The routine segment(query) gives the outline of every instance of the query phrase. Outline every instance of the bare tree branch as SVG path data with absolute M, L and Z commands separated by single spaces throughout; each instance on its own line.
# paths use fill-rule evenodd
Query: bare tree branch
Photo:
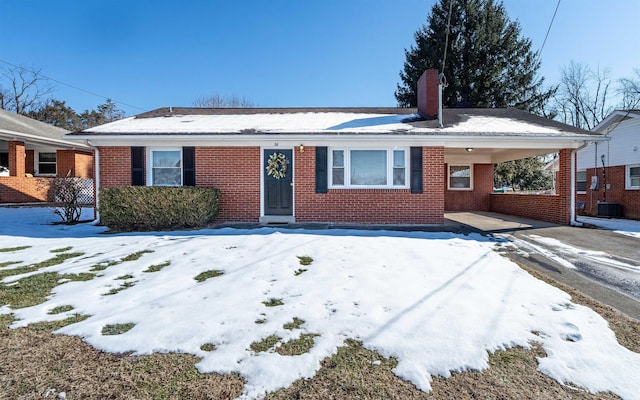
M 193 107 L 212 108 L 252 108 L 256 106 L 254 102 L 249 99 L 245 97 L 239 97 L 235 95 L 227 96 L 222 96 L 218 94 L 214 94 L 210 96 L 202 96 L 193 101 Z
M 49 83 L 48 79 L 41 75 L 41 69 L 28 68 L 21 66 L 8 68 L 0 72 L 0 108 L 13 111 L 19 114 L 26 114 L 33 109 L 44 104 L 48 95 L 53 91 L 53 87 Z

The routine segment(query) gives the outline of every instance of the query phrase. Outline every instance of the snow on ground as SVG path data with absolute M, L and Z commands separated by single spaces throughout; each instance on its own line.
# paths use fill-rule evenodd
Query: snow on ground
M 71 227 L 38 224 L 55 220 L 45 209 L 0 209 L 0 248 L 30 245 L 28 250 L 0 253 L 0 261 L 23 261 L 21 265 L 51 258 L 51 250 L 69 246 L 85 255 L 42 270 L 69 273 L 88 272 L 95 264 L 118 260 L 137 251 L 150 250 L 139 259 L 107 267 L 90 281 L 64 283 L 56 287 L 48 300 L 37 306 L 14 310 L 7 306 L 0 307 L 0 313 L 13 312 L 18 319 L 13 328 L 44 320 L 63 319 L 77 312 L 92 317 L 61 329 L 57 333 L 76 335 L 98 349 L 113 352 L 186 352 L 202 358 L 196 367 L 203 372 L 239 372 L 246 380 L 243 397 L 252 398 L 288 385 L 300 377 L 312 377 L 320 367 L 320 360 L 335 353 L 346 338 L 354 338 L 386 357 L 396 357 L 399 363 L 393 372 L 428 392 L 432 375 L 449 376 L 452 371 L 487 369 L 488 351 L 540 342 L 549 356 L 539 359 L 539 370 L 561 382 L 577 384 L 592 392 L 610 391 L 628 399 L 640 399 L 640 356 L 619 345 L 604 319 L 590 309 L 571 302 L 568 294 L 537 280 L 494 251 L 497 243 L 479 235 L 466 236 L 443 233 L 328 230 L 228 229 L 102 235 L 103 228 L 87 224 Z M 272 350 L 255 353 L 249 346 L 273 334 L 283 338 L 277 346 L 305 333 L 318 334 L 310 351 L 300 356 L 282 356 Z M 119 335 L 102 335 L 102 329 L 108 324 L 136 323 L 132 330 Z M 198 283 L 193 277 L 207 270 L 220 270 L 223 274 Z M 299 329 L 287 330 L 282 326 L 296 317 L 306 321 Z M 74 310 L 51 316 L 48 311 L 61 305 L 72 305 Z M 126 282 L 135 284 L 113 295 L 104 295 Z M 158 272 L 145 272 L 151 265 L 171 263 Z M 311 265 L 301 266 L 297 256 L 313 257 Z M 199 348 L 206 343 L 213 343 L 217 349 L 207 352 Z M 280 299 L 284 305 L 267 307 L 269 299 Z M 2 283 L 11 283 L 22 276 L 9 276 Z
M 623 219 L 612 219 L 592 217 L 582 216 L 578 216 L 577 219 L 579 222 L 591 224 L 600 228 L 613 231 L 630 236 L 640 238 L 640 221 Z

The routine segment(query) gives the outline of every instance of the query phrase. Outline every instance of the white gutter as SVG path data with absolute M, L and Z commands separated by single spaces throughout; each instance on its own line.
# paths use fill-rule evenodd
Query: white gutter
M 572 150 L 570 154 L 571 160 L 571 181 L 570 188 L 571 192 L 570 195 L 570 203 L 571 201 L 570 210 L 570 226 L 576 226 L 581 227 L 584 225 L 582 223 L 576 220 L 576 208 L 575 210 L 576 192 L 575 188 L 576 180 L 576 155 L 578 151 L 586 147 L 589 143 L 585 141 L 582 146 L 576 149 Z
M 95 199 L 94 218 L 94 223 L 100 223 L 100 218 L 98 210 L 99 200 L 100 176 L 100 166 L 99 149 L 95 146 L 90 143 L 88 139 L 86 139 L 85 144 L 90 147 L 94 149 L 94 160 L 95 164 L 94 177 L 94 182 L 95 194 L 94 192 Z
M 32 142 L 49 145 L 55 145 L 78 149 L 87 150 L 87 147 L 80 142 L 71 141 L 62 139 L 49 138 L 49 137 L 6 130 L 0 128 L 0 135 L 6 138 L 6 140 L 15 140 Z

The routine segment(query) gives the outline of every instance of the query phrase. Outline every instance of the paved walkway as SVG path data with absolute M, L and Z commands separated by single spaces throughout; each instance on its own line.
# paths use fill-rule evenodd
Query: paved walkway
M 477 212 L 457 212 L 446 214 L 447 224 L 452 227 L 458 224 L 460 231 L 475 231 L 504 238 L 514 243 L 521 251 L 512 253 L 510 257 L 569 286 L 636 319 L 640 319 L 640 242 L 638 238 L 624 235 L 608 230 L 557 225 L 533 220 L 493 213 Z

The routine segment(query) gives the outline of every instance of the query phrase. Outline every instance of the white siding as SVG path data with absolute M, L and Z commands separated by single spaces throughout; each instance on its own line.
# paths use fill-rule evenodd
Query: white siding
M 596 145 L 591 144 L 578 152 L 577 161 L 577 170 L 598 167 L 602 167 L 601 156 L 605 154 L 605 163 L 607 167 L 640 163 L 640 119 L 636 118 L 623 121 L 619 124 L 611 124 L 615 128 L 608 134 L 612 139 L 608 142 L 597 143 L 597 154 L 593 155 Z

